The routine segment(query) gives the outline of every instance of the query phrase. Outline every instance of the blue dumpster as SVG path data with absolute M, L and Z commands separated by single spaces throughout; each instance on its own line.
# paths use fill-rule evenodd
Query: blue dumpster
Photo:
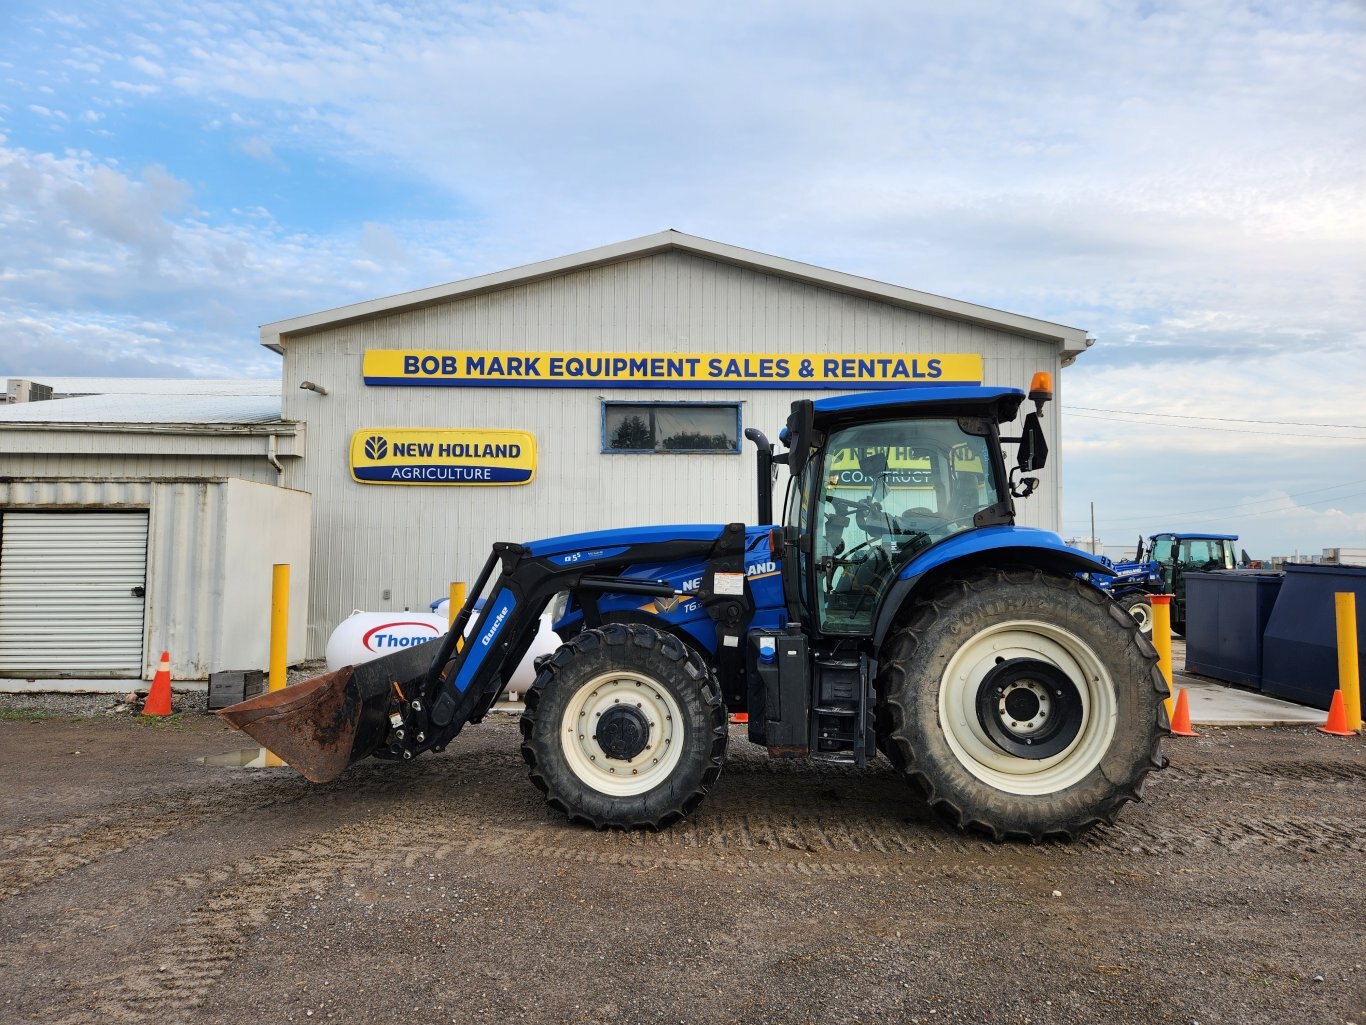
M 1283 579 L 1281 574 L 1255 570 L 1226 570 L 1204 573 L 1191 573 L 1186 576 L 1186 669 L 1191 672 L 1259 689 L 1262 685 L 1263 669 L 1262 638 L 1271 616 Z
M 1326 710 L 1338 685 L 1338 677 L 1334 593 L 1351 592 L 1356 594 L 1358 651 L 1366 655 L 1366 567 L 1285 565 L 1285 577 L 1263 639 L 1263 691 L 1267 694 Z

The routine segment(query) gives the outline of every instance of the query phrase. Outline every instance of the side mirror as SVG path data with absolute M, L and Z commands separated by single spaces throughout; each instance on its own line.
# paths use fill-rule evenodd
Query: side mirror
M 1023 473 L 1041 469 L 1045 466 L 1048 454 L 1047 441 L 1038 414 L 1032 412 L 1026 415 L 1017 453 L 1017 468 Z
M 814 427 L 814 404 L 810 399 L 794 401 L 784 432 L 785 437 L 780 436 L 780 440 L 784 440 L 788 446 L 787 459 L 789 470 L 794 476 L 800 474 L 817 443 Z

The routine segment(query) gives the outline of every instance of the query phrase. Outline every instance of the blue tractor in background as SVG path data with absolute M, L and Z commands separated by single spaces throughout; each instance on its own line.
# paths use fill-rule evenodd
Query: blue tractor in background
M 481 721 L 529 645 L 548 606 L 563 645 L 542 659 L 521 720 L 522 754 L 550 806 L 591 827 L 662 829 L 691 812 L 718 781 L 729 738 L 728 714 L 748 712 L 748 738 L 771 755 L 861 767 L 880 750 L 930 805 L 956 825 L 997 839 L 1074 837 L 1138 797 L 1146 774 L 1160 766 L 1167 688 L 1135 621 L 1079 575 L 1104 568 L 1051 533 L 1015 525 L 1015 502 L 1034 491 L 1048 452 L 1039 416 L 1052 391 L 1046 373 L 1030 386 L 1034 405 L 1017 437 L 1000 436 L 1027 396 L 1018 388 L 942 386 L 796 401 L 780 438 L 787 450 L 776 455 L 762 432 L 745 431 L 758 448 L 758 522 L 613 529 L 494 547 L 450 632 L 438 640 L 244 702 L 219 713 L 315 781 L 324 782 L 367 755 L 404 761 L 446 747 L 467 723 Z M 776 463 L 790 471 L 781 522 L 770 511 Z M 1002 443 L 1017 445 L 1016 465 L 1007 471 Z M 459 642 L 481 596 L 476 627 Z
M 1171 626 L 1174 633 L 1184 637 L 1186 618 L 1186 574 L 1235 568 L 1234 544 L 1239 540 L 1237 535 L 1194 532 L 1165 532 L 1153 535 L 1145 542 L 1140 536 L 1135 559 L 1112 563 L 1103 574 L 1090 574 L 1091 581 L 1105 591 L 1138 622 L 1143 633 L 1150 634 L 1152 627 L 1151 595 L 1172 594 Z M 1249 560 L 1244 550 L 1240 563 L 1246 566 Z

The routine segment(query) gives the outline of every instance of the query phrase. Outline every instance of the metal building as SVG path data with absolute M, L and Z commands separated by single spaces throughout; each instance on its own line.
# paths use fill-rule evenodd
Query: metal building
M 195 680 L 224 668 L 255 668 L 266 665 L 271 565 L 290 562 L 292 603 L 301 613 L 291 625 L 289 651 L 293 660 L 304 658 L 304 609 L 309 585 L 310 496 L 277 486 L 287 461 L 295 460 L 301 426 L 281 421 L 278 385 L 273 382 L 198 382 L 59 379 L 53 392 L 77 387 L 82 396 L 0 406 L 0 677 L 78 680 L 151 679 L 163 649 L 171 652 L 173 678 Z
M 1026 388 L 1034 371 L 1051 370 L 1060 396 L 1059 371 L 1090 344 L 1084 331 L 667 231 L 646 237 L 490 275 L 264 325 L 261 343 L 283 355 L 283 421 L 308 425 L 294 440 L 298 457 L 285 461 L 282 484 L 313 495 L 312 585 L 309 606 L 309 654 L 319 655 L 331 629 L 353 610 L 420 610 L 479 567 L 491 544 L 630 524 L 753 521 L 755 459 L 740 432 L 754 426 L 775 437 L 794 399 L 879 387 L 931 385 L 959 379 Z M 1053 454 L 1042 489 L 1023 505 L 1022 522 L 1057 530 L 1062 505 L 1056 403 L 1045 418 Z

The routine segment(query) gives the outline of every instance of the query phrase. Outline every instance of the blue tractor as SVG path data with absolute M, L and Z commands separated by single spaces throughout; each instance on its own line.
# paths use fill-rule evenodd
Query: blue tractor
M 1151 595 L 1172 594 L 1171 626 L 1174 633 L 1184 637 L 1186 620 L 1186 578 L 1187 574 L 1235 568 L 1234 544 L 1239 540 L 1237 535 L 1190 532 L 1166 532 L 1153 535 L 1145 542 L 1140 536 L 1135 559 L 1114 563 L 1101 574 L 1090 574 L 1090 579 L 1135 618 L 1144 634 L 1150 634 L 1152 627 Z M 1241 562 L 1244 566 L 1249 562 L 1244 551 Z
M 719 780 L 729 739 L 728 714 L 748 712 L 748 738 L 771 755 L 861 767 L 881 750 L 902 777 L 953 824 L 998 839 L 1073 838 L 1138 798 L 1145 776 L 1160 765 L 1167 687 L 1134 620 L 1079 575 L 1104 568 L 1051 533 L 1015 525 L 1015 501 L 1031 494 L 1048 453 L 1039 417 L 1052 381 L 1040 374 L 1020 436 L 1001 437 L 1027 396 L 1018 388 L 947 386 L 795 401 L 776 455 L 760 431 L 745 431 L 759 451 L 758 522 L 606 530 L 494 547 L 451 631 L 441 639 L 239 704 L 220 713 L 314 781 L 325 782 L 362 757 L 408 760 L 446 747 L 467 723 L 481 721 L 529 647 L 542 612 L 550 607 L 563 646 L 542 660 L 521 721 L 522 753 L 548 805 L 592 827 L 661 829 L 692 812 Z M 781 523 L 770 512 L 775 462 L 790 471 Z M 1017 445 L 1016 465 L 1008 471 L 1002 443 Z M 457 642 L 484 597 L 469 641 Z

